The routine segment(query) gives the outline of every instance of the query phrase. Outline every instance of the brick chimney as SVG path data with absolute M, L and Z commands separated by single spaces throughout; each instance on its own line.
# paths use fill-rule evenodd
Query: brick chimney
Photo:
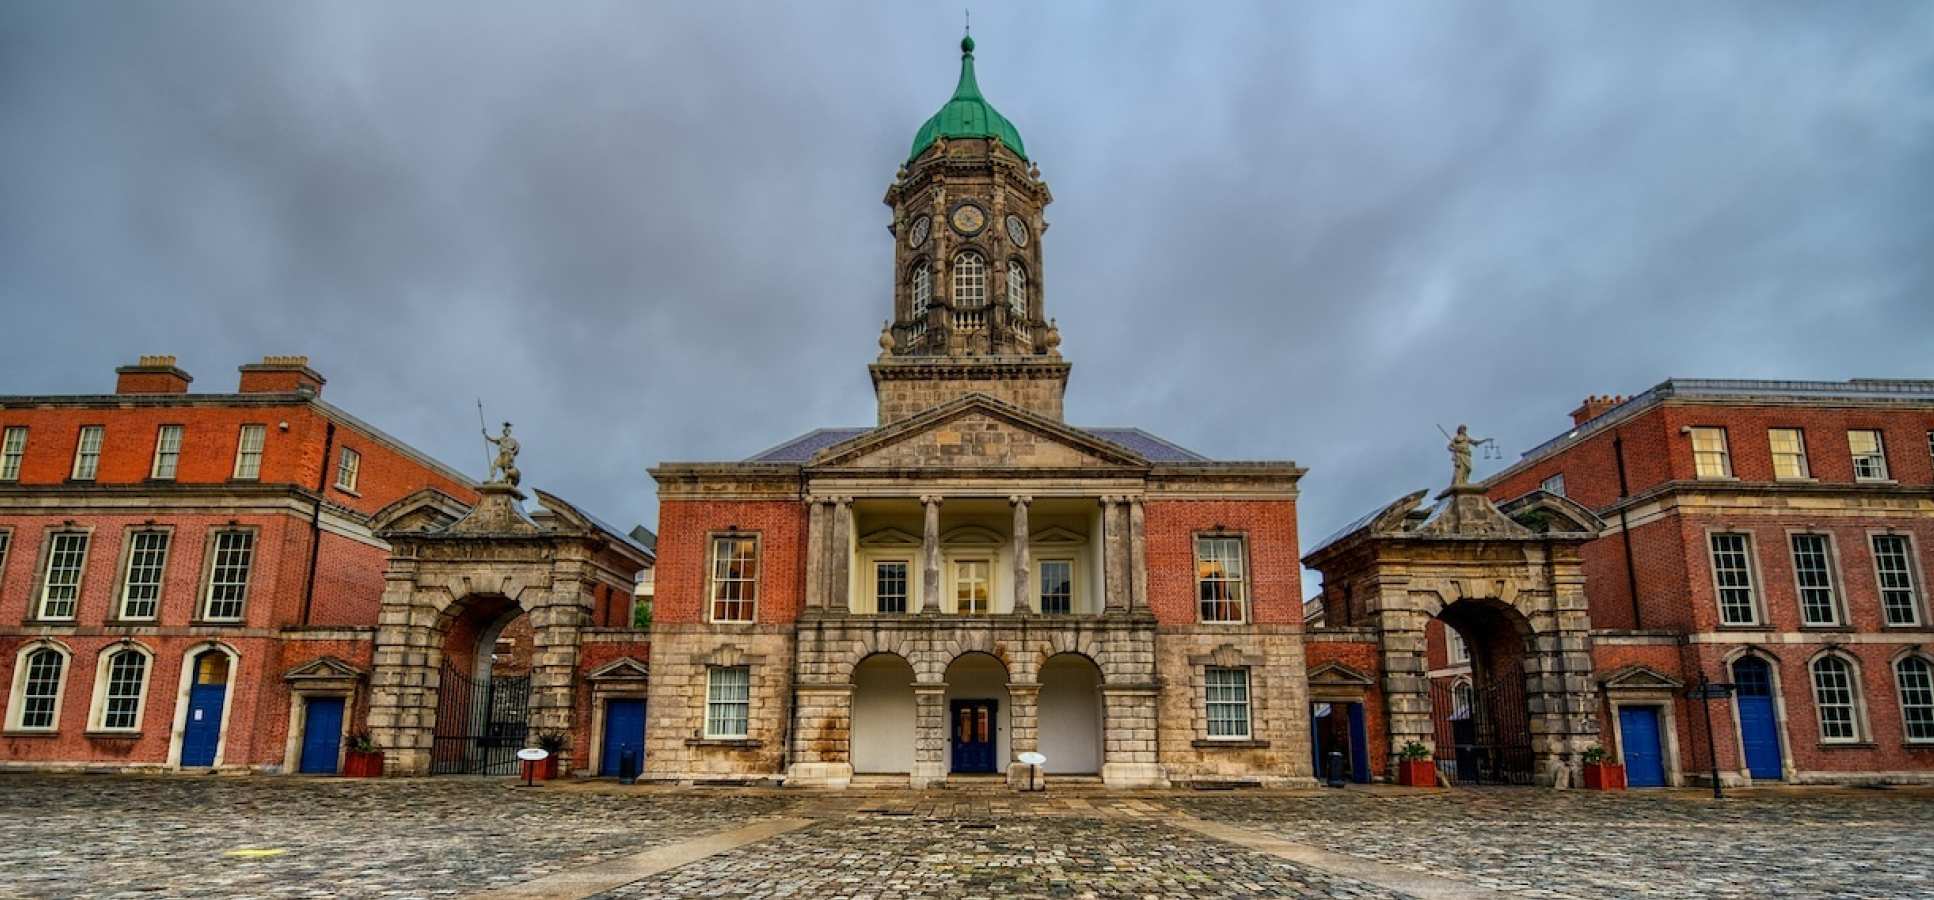
M 136 365 L 118 367 L 115 371 L 117 375 L 116 394 L 186 394 L 193 377 L 176 365 L 177 358 L 172 355 L 142 355 Z
M 283 393 L 300 392 L 315 395 L 319 394 L 326 379 L 308 366 L 308 356 L 272 356 L 263 357 L 262 362 L 240 366 L 239 393 Z
M 1578 408 L 1570 412 L 1576 426 L 1580 426 L 1630 399 L 1623 395 L 1593 395 L 1587 397 Z

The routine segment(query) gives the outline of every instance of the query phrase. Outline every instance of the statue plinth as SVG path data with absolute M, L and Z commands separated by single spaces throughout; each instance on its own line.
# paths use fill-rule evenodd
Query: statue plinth
M 1438 494 L 1435 499 L 1440 500 L 1455 497 L 1476 495 L 1481 496 L 1488 492 L 1482 485 L 1468 484 L 1455 484 L 1448 487 Z

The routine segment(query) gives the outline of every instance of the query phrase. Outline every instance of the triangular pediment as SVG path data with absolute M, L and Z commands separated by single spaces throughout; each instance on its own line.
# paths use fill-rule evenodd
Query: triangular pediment
M 821 451 L 812 464 L 815 468 L 898 469 L 919 468 L 1076 468 L 1080 469 L 1145 468 L 1149 461 L 1123 448 L 1082 431 L 981 394 L 972 394 L 936 407 L 917 416 L 870 431 Z
M 1354 687 L 1371 686 L 1376 682 L 1370 676 L 1351 667 L 1335 662 L 1329 662 L 1310 670 L 1308 674 L 1308 683 L 1314 686 L 1350 686 Z
M 626 656 L 602 665 L 585 674 L 586 679 L 599 681 L 649 679 L 648 663 Z
M 352 679 L 360 678 L 364 672 L 348 663 L 333 656 L 324 656 L 296 666 L 285 673 L 284 680 L 294 682 Z
M 1086 543 L 1087 539 L 1086 535 L 1058 525 L 1044 527 L 1031 533 L 1029 538 L 1030 542 L 1036 545 L 1077 545 Z
M 1675 690 L 1683 686 L 1682 682 L 1653 668 L 1640 664 L 1632 664 L 1608 673 L 1599 680 L 1606 689 L 1662 689 Z
M 880 529 L 861 536 L 858 542 L 861 546 L 874 547 L 920 547 L 923 542 L 921 537 L 900 529 L 888 527 Z

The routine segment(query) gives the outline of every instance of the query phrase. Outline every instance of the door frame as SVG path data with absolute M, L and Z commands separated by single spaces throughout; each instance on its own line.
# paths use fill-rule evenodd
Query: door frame
M 604 750 L 608 707 L 613 701 L 635 701 L 644 705 L 643 733 L 648 737 L 650 706 L 648 698 L 644 694 L 632 695 L 628 693 L 616 692 L 601 695 L 594 702 L 593 745 L 587 754 L 589 777 L 603 777 Z M 642 779 L 644 768 L 644 747 L 641 742 L 638 775 Z
M 1742 646 L 1724 658 L 1724 679 L 1735 682 L 1732 666 L 1745 657 L 1755 657 L 1767 666 L 1776 734 L 1779 740 L 1782 772 L 1780 783 L 1797 783 L 1797 773 L 1794 762 L 1781 668 L 1781 661 L 1778 657 Z M 1738 765 L 1736 773 L 1739 785 L 1750 785 L 1755 782 L 1747 762 L 1743 727 L 1738 702 L 1737 692 L 1726 706 L 1732 719 Z
M 584 675 L 591 688 L 591 717 L 590 744 L 583 756 L 585 767 L 578 773 L 587 777 L 597 777 L 603 766 L 603 751 L 608 701 L 617 699 L 646 701 L 645 737 L 647 753 L 651 736 L 649 690 L 649 666 L 643 661 L 626 655 L 596 668 Z M 644 779 L 644 759 L 640 759 L 639 778 Z
M 1617 748 L 1617 760 L 1623 765 L 1626 746 L 1622 728 L 1621 712 L 1624 707 L 1653 707 L 1657 715 L 1662 767 L 1667 787 L 1684 787 L 1685 778 L 1681 761 L 1675 700 L 1670 691 L 1660 692 L 1628 692 L 1635 695 L 1620 696 L 1620 693 L 1608 692 L 1608 717 L 1612 732 L 1613 745 Z
M 181 761 L 195 672 L 194 660 L 205 652 L 216 651 L 228 657 L 229 669 L 222 707 L 222 716 L 215 753 L 210 768 L 221 768 L 226 761 L 226 744 L 233 718 L 232 714 L 240 672 L 241 656 L 236 650 L 219 641 L 206 641 L 191 646 L 182 654 L 175 712 L 171 730 L 167 767 L 174 770 L 183 769 Z
M 341 698 L 343 705 L 339 734 L 336 770 L 338 774 L 342 773 L 353 719 L 355 698 L 353 688 L 344 690 L 308 689 L 293 691 L 290 698 L 290 721 L 285 748 L 284 772 L 288 774 L 299 774 L 304 742 L 306 738 L 308 703 L 313 698 Z
M 999 700 L 994 698 L 961 697 L 952 699 L 948 706 L 947 732 L 949 737 L 947 774 L 999 774 L 1005 771 L 999 756 L 1000 739 L 999 732 Z M 990 767 L 984 772 L 963 772 L 957 768 L 956 751 L 960 745 L 955 727 L 959 709 L 964 706 L 978 706 L 985 705 L 989 710 L 988 754 Z

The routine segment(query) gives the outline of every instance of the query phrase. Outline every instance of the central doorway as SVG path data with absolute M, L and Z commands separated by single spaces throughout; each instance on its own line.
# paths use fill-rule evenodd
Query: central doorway
M 1445 607 L 1438 617 L 1447 631 L 1455 632 L 1468 655 L 1469 675 L 1431 680 L 1431 708 L 1436 761 L 1440 772 L 1462 783 L 1528 785 L 1535 782 L 1535 764 L 1530 732 L 1524 661 L 1528 627 L 1498 606 L 1483 601 L 1461 600 Z
M 517 775 L 520 770 L 517 751 L 531 745 L 528 721 L 534 638 L 528 617 L 519 606 L 503 597 L 472 597 L 465 611 L 454 618 L 446 634 L 443 665 L 440 673 L 430 769 L 432 774 Z
M 1005 702 L 1008 696 L 1008 672 L 1002 661 L 991 654 L 976 651 L 963 653 L 950 664 L 945 673 L 948 744 L 950 749 L 950 772 L 960 774 L 991 774 L 1005 772 L 1010 756 L 1010 704 Z
M 996 770 L 995 743 L 995 714 L 999 703 L 993 700 L 956 700 L 951 704 L 952 742 L 952 772 L 962 774 L 993 774 Z

